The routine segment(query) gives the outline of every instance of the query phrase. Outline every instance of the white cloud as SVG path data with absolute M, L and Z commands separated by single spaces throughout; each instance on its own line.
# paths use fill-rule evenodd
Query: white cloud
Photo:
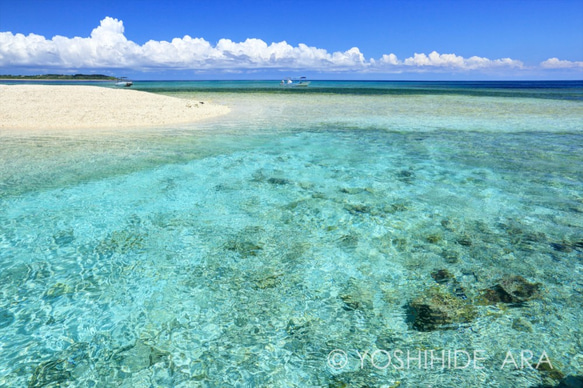
M 576 61 L 560 60 L 555 57 L 554 58 L 550 58 L 545 61 L 541 63 L 541 67 L 548 69 L 583 69 L 583 61 Z
M 453 54 L 440 54 L 434 51 L 429 54 L 417 53 L 401 61 L 395 54 L 385 54 L 378 60 L 366 58 L 356 46 L 346 51 L 330 52 L 324 49 L 301 44 L 293 46 L 284 41 L 268 44 L 262 40 L 250 38 L 242 42 L 234 42 L 228 39 L 221 39 L 214 45 L 202 38 L 194 38 L 187 35 L 170 41 L 160 41 L 150 40 L 142 46 L 125 38 L 123 21 L 106 16 L 88 37 L 72 37 L 55 36 L 50 39 L 34 34 L 26 35 L 0 31 L 0 67 L 56 68 L 65 69 L 85 69 L 130 68 L 134 70 L 167 69 L 187 69 L 205 71 L 250 71 L 266 69 L 281 70 L 300 70 L 331 72 L 363 72 L 378 73 L 438 71 L 453 71 L 457 72 L 498 69 L 524 69 L 522 61 L 507 58 L 491 59 L 475 56 L 467 58 Z M 544 68 L 583 68 L 583 62 L 571 62 L 552 58 L 540 64 Z
M 392 54 L 384 54 L 379 61 L 380 64 L 383 65 L 390 65 L 388 66 L 395 65 L 400 65 L 401 63 L 395 54 L 391 53 Z
M 34 34 L 26 36 L 9 32 L 0 32 L 0 66 L 62 67 L 67 68 L 125 68 L 144 69 L 157 68 L 230 70 L 235 69 L 280 68 L 342 71 L 367 66 L 363 55 L 357 47 L 344 52 L 329 53 L 325 50 L 301 44 L 295 47 L 283 42 L 268 44 L 259 39 L 248 39 L 243 42 L 234 42 L 228 39 L 222 39 L 214 46 L 202 38 L 193 38 L 187 35 L 182 38 L 174 38 L 171 42 L 150 40 L 141 46 L 125 38 L 123 22 L 107 16 L 88 38 L 56 36 L 50 39 Z
M 486 58 L 475 56 L 467 58 L 453 54 L 443 54 L 433 51 L 429 55 L 416 53 L 411 57 L 407 58 L 402 61 L 398 59 L 396 55 L 392 54 L 387 55 L 383 55 L 379 62 L 379 66 L 387 66 L 404 69 L 405 68 L 415 68 L 421 70 L 430 68 L 434 69 L 455 70 L 473 70 L 504 67 L 507 68 L 523 68 L 524 64 L 520 61 L 507 58 L 493 60 Z
M 464 66 L 464 58 L 453 54 L 440 54 L 434 51 L 428 55 L 415 53 L 413 57 L 408 58 L 404 60 L 405 65 L 412 66 L 421 66 L 444 67 L 457 67 L 459 68 Z

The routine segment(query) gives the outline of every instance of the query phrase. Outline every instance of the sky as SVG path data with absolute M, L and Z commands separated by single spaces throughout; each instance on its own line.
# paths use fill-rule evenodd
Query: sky
M 0 74 L 93 73 L 131 77 L 135 79 L 278 79 L 288 76 L 308 76 L 314 79 L 442 80 L 583 79 L 583 0 L 308 0 L 251 1 L 243 0 L 175 0 L 169 1 L 135 0 L 0 0 Z

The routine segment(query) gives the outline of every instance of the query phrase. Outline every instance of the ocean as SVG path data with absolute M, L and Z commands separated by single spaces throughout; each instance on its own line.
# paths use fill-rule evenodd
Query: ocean
M 576 383 L 583 372 L 583 82 L 395 82 L 313 81 L 308 88 L 281 88 L 278 81 L 134 81 L 134 89 L 227 105 L 233 110 L 228 115 L 190 125 L 119 130 L 0 133 L 0 386 L 21 387 L 540 387 Z

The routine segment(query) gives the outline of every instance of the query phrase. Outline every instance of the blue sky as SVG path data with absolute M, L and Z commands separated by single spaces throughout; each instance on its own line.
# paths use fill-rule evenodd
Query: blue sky
M 470 0 L 300 1 L 148 1 L 0 0 L 0 73 L 29 74 L 52 72 L 94 72 L 129 75 L 141 79 L 255 79 L 302 75 L 323 79 L 583 79 L 583 0 Z

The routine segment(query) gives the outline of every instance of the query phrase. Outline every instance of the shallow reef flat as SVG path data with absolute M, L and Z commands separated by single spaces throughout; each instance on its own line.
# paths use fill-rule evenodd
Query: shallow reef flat
M 19 173 L 14 160 L 0 180 L 0 329 L 3 335 L 0 385 L 37 387 L 52 386 L 315 386 L 338 387 L 366 386 L 417 387 L 421 385 L 493 387 L 577 386 L 583 371 L 583 297 L 583 191 L 581 115 L 567 113 L 566 124 L 548 113 L 575 102 L 463 96 L 474 113 L 464 113 L 457 95 L 441 101 L 439 123 L 428 115 L 437 99 L 403 96 L 389 108 L 394 96 L 339 96 L 320 96 L 320 107 L 293 94 L 271 99 L 268 105 L 255 104 L 266 96 L 222 94 L 212 98 L 232 107 L 232 113 L 192 131 L 187 126 L 119 132 L 113 141 L 105 135 L 38 137 L 7 136 L 1 148 L 30 162 Z M 475 116 L 476 111 L 499 105 L 510 111 L 514 103 L 530 106 L 519 125 L 532 131 L 516 131 L 500 117 Z M 359 120 L 357 112 L 376 98 L 376 107 L 394 113 L 399 105 L 423 113 L 415 126 L 418 113 L 394 117 L 387 113 Z M 566 131 L 543 130 L 549 122 L 571 127 Z M 334 107 L 324 118 L 321 107 Z

